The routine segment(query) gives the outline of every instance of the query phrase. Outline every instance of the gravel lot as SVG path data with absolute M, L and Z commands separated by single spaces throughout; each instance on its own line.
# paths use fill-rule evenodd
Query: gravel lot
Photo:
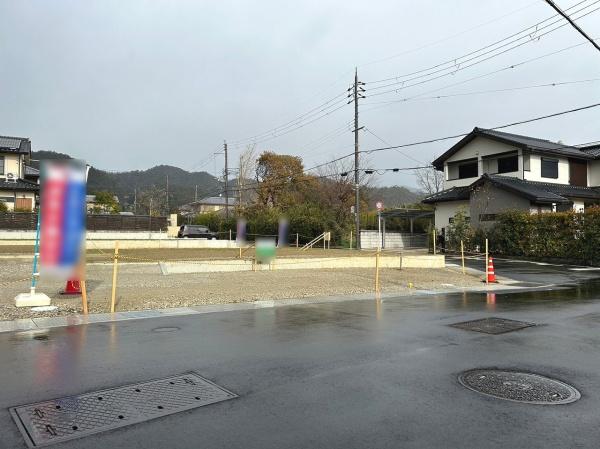
M 364 293 L 374 291 L 374 269 L 286 270 L 276 271 L 213 273 L 161 275 L 158 264 L 124 264 L 119 267 L 117 297 L 117 310 L 122 311 L 222 303 L 250 302 L 257 300 L 274 300 L 278 299 Z M 11 282 L 28 277 L 31 269 L 30 263 L 23 260 L 10 261 L 4 258 L 0 263 L 0 320 L 46 316 L 66 315 L 81 312 L 81 300 L 79 296 L 62 297 L 59 293 L 65 283 L 41 279 L 38 290 L 47 294 L 52 298 L 52 304 L 60 308 L 55 312 L 36 313 L 27 308 L 16 309 L 13 298 L 19 293 L 28 291 L 30 281 Z M 384 269 L 380 271 L 382 291 L 410 294 L 420 289 L 429 290 L 481 286 L 479 279 L 469 275 L 463 275 L 448 269 L 429 270 L 419 269 Z M 90 313 L 109 312 L 112 275 L 112 263 L 93 263 L 88 265 L 88 296 Z

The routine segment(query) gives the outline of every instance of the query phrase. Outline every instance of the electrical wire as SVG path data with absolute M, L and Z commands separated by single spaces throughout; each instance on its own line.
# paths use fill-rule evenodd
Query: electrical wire
M 501 129 L 518 125 L 547 119 L 572 113 L 591 109 L 600 106 L 600 102 L 567 110 L 545 115 L 488 128 L 485 128 L 492 130 Z M 415 146 L 443 141 L 463 137 L 467 135 L 472 131 L 447 136 L 402 144 L 366 150 L 359 150 L 358 154 L 367 154 L 401 148 L 405 148 Z M 313 170 L 347 158 L 355 156 L 355 153 L 353 152 L 337 158 L 317 165 L 307 169 L 305 171 Z
M 463 80 L 443 86 L 423 92 L 421 93 L 407 98 L 411 100 L 416 99 L 422 96 L 448 89 L 449 88 L 464 84 L 509 70 L 519 67 L 526 64 L 570 50 L 579 47 L 586 45 L 586 43 L 579 43 L 566 47 L 535 57 L 513 64 L 482 74 Z M 375 110 L 386 106 L 377 106 L 363 110 L 362 111 L 363 113 Z M 374 102 L 369 104 L 375 104 Z
M 524 35 L 515 40 L 517 41 L 528 37 L 531 41 L 531 35 L 534 34 L 534 40 L 540 37 L 535 35 L 539 31 L 555 24 L 563 21 L 563 19 L 559 14 L 555 14 L 520 31 L 512 34 L 485 46 L 457 57 L 451 58 L 423 69 L 377 80 L 369 80 L 366 82 L 369 86 L 412 76 L 439 68 L 446 65 L 456 66 L 463 59 L 477 54 L 503 43 L 508 40 L 512 39 L 517 36 L 524 34 Z M 574 12 L 576 14 L 594 5 L 598 1 L 595 1 Z M 566 9 L 567 11 L 577 7 L 589 0 L 583 0 Z M 541 29 L 539 26 L 554 19 L 558 19 L 550 23 L 545 25 Z M 494 50 L 490 50 L 479 56 L 482 56 Z M 370 90 L 383 87 L 371 87 Z M 503 44 L 500 49 L 508 44 Z M 509 44 L 515 42 L 513 39 Z M 563 24 L 565 27 L 568 23 Z
M 419 81 L 406 85 L 405 82 L 410 80 L 406 80 L 402 82 L 394 83 L 384 86 L 388 87 L 401 84 L 401 86 L 397 88 L 384 91 L 383 92 L 369 93 L 369 97 L 384 95 L 390 93 L 399 93 L 399 91 L 412 87 L 428 83 L 447 76 L 454 76 L 457 72 L 462 71 L 501 55 L 528 43 L 530 41 L 521 43 L 510 48 L 506 49 L 501 52 L 470 64 L 466 65 L 460 65 L 454 68 L 444 69 L 445 70 L 455 69 L 449 72 L 443 73 L 436 76 Z M 539 38 L 540 38 L 554 31 L 567 25 L 566 23 L 556 28 L 540 35 Z M 592 11 L 588 12 L 586 15 L 591 14 L 599 10 L 600 10 L 600 6 Z M 411 79 L 416 80 L 423 77 L 418 77 Z M 584 17 L 582 16 L 578 18 Z
M 420 46 L 412 49 L 406 50 L 396 54 L 376 60 L 365 63 L 358 66 L 359 68 L 388 61 L 405 55 L 419 51 L 455 38 L 490 24 L 501 20 L 512 15 L 529 8 L 539 3 L 538 0 L 527 5 L 500 16 L 479 24 L 475 26 L 446 37 Z
M 396 100 L 367 103 L 363 103 L 363 105 L 386 104 L 419 100 L 433 100 L 456 97 L 478 95 L 492 93 L 508 92 L 549 87 L 554 87 L 586 83 L 590 83 L 600 81 L 600 78 L 591 78 L 591 79 L 557 82 L 533 85 L 513 87 L 496 89 L 477 91 L 456 93 L 452 94 L 432 96 L 425 96 L 417 95 L 412 97 L 408 97 Z

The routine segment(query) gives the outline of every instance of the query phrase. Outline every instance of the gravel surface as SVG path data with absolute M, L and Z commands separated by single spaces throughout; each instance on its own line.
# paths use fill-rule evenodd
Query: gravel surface
M 117 311 L 178 307 L 207 304 L 249 302 L 257 300 L 271 300 L 293 298 L 365 293 L 372 292 L 374 288 L 374 269 L 339 269 L 209 273 L 162 275 L 157 264 L 127 264 L 119 266 L 117 296 Z M 28 277 L 31 269 L 30 263 L 22 260 L 10 261 L 6 259 L 0 261 L 0 320 L 46 316 L 68 315 L 81 312 L 81 298 L 77 296 L 62 296 L 58 293 L 65 283 L 41 279 L 37 290 L 47 294 L 52 298 L 52 304 L 60 308 L 54 312 L 33 312 L 28 308 L 15 308 L 14 297 L 18 294 L 29 290 L 29 281 L 12 282 Z M 448 269 L 381 269 L 380 273 L 382 292 L 396 292 L 400 294 L 412 294 L 419 290 L 445 290 L 465 287 L 482 286 L 479 279 L 469 275 L 464 275 Z M 109 311 L 112 276 L 112 263 L 88 264 L 87 273 L 88 300 L 90 313 L 100 313 Z

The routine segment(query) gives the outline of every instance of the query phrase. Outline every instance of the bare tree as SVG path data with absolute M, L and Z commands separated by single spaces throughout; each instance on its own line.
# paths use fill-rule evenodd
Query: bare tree
M 256 169 L 256 162 L 257 158 L 256 151 L 256 144 L 249 144 L 244 152 L 240 155 L 238 177 L 239 206 L 243 208 L 243 195 L 248 201 L 248 197 L 252 190 L 245 191 L 252 182 Z
M 416 170 L 415 173 L 417 180 L 417 184 L 421 190 L 429 196 L 439 192 L 443 189 L 444 175 L 444 171 L 439 171 L 432 166 L 430 167 L 424 168 Z

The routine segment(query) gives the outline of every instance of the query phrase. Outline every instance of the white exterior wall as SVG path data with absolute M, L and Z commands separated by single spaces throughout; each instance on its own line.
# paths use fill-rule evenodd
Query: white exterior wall
M 600 160 L 596 160 L 594 161 L 588 161 L 588 186 L 594 187 L 596 186 L 600 186 Z
M 0 153 L 0 157 L 4 157 L 4 173 L 0 173 L 0 180 L 5 180 L 8 173 L 12 173 L 17 178 L 23 178 L 25 173 L 22 173 L 20 161 L 23 155 L 9 154 L 4 154 Z
M 558 179 L 550 178 L 543 178 L 541 175 L 541 159 L 543 156 L 539 154 L 530 154 L 530 171 L 524 171 L 524 179 L 531 181 L 546 182 L 560 184 L 569 184 L 569 163 L 567 158 L 560 158 L 550 155 L 546 157 L 559 160 L 558 167 Z
M 459 209 L 463 208 L 467 216 L 469 216 L 469 206 L 470 204 L 468 200 L 464 201 L 459 201 L 441 202 L 436 204 L 435 213 L 435 228 L 439 231 L 449 225 L 449 219 L 454 216 Z
M 576 212 L 584 212 L 585 208 L 585 200 L 581 199 L 573 199 L 573 210 Z
M 493 161 L 483 161 L 481 157 L 491 156 L 512 151 L 518 151 L 519 155 L 519 168 L 522 169 L 522 151 L 516 147 L 489 139 L 481 137 L 477 137 L 444 162 L 445 174 L 444 189 L 448 189 L 456 186 L 467 186 L 471 184 L 485 173 L 493 173 L 497 172 L 497 164 Z M 447 164 L 473 158 L 478 158 L 478 176 L 470 178 L 449 180 L 449 172 Z M 522 177 L 521 172 L 515 172 L 511 173 L 503 173 L 504 176 L 511 176 Z

